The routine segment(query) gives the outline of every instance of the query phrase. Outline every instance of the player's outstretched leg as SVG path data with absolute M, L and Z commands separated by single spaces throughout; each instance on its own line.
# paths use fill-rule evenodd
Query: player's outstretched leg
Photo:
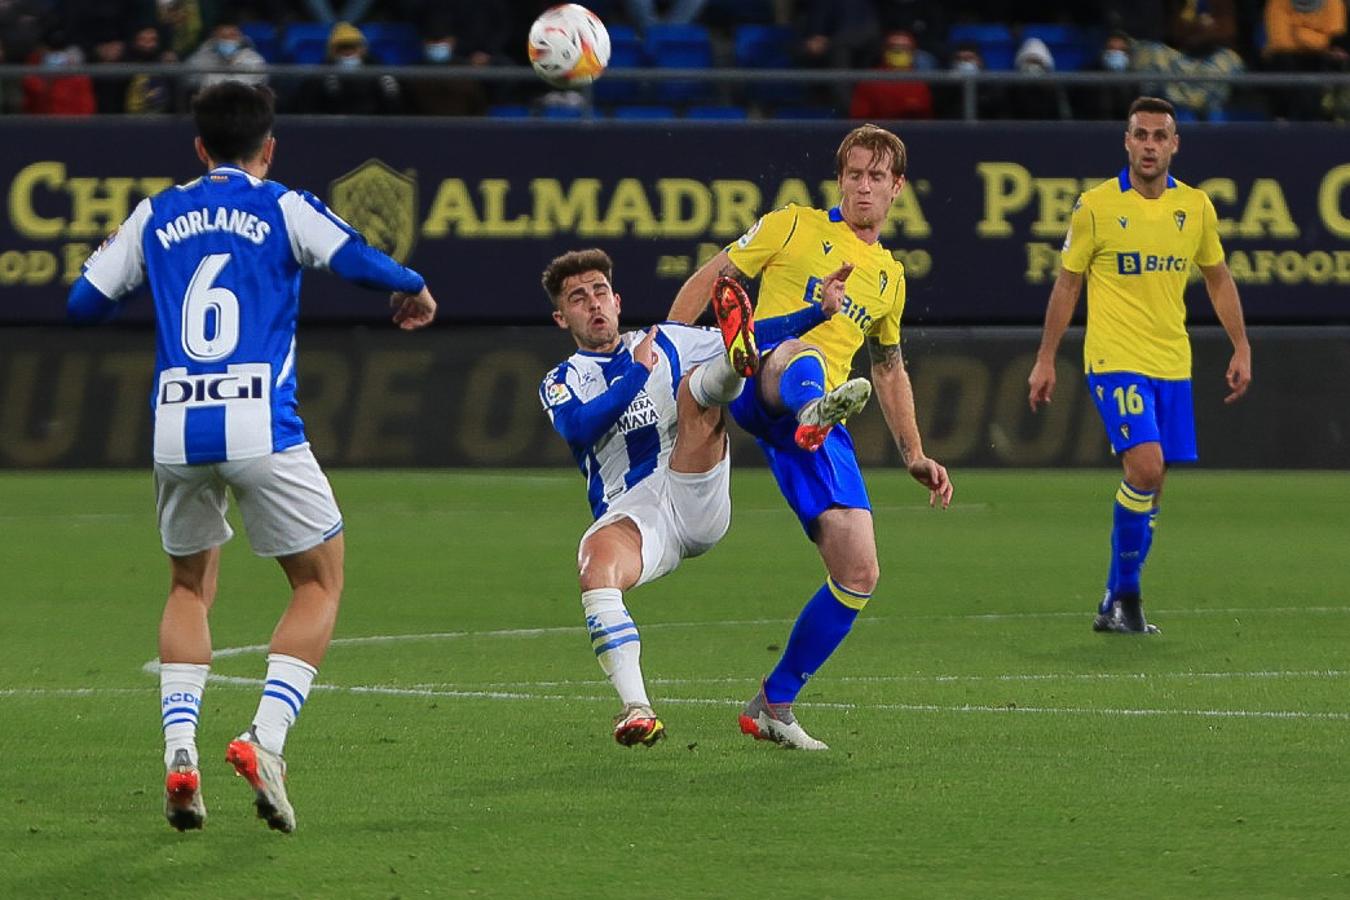
M 744 708 L 739 718 L 740 730 L 758 740 L 765 740 L 775 742 L 786 748 L 816 751 L 829 749 L 827 744 L 810 736 L 797 721 L 791 710 L 792 703 L 770 703 L 762 688 Z
M 759 370 L 760 358 L 754 334 L 753 304 L 740 282 L 727 276 L 719 276 L 715 283 L 711 305 L 722 334 L 727 353 L 727 359 L 732 369 L 743 378 L 750 378 Z
M 203 829 L 206 817 L 206 810 L 201 792 L 200 775 L 197 765 L 190 760 L 187 749 L 178 749 L 169 768 L 165 784 L 165 816 L 170 825 L 180 831 Z
M 664 725 L 649 704 L 631 703 L 626 705 L 615 718 L 614 737 L 617 743 L 624 746 L 652 746 L 666 737 Z
M 256 811 L 259 818 L 265 820 L 270 828 L 287 833 L 295 830 L 295 815 L 285 790 L 286 764 L 281 754 L 271 752 L 259 744 L 255 728 L 251 726 L 248 732 L 228 744 L 226 759 L 254 790 Z
M 795 442 L 802 448 L 809 451 L 816 451 L 823 444 L 831 429 L 836 425 L 861 411 L 869 400 L 871 393 L 871 384 L 866 378 L 855 378 L 847 381 L 817 399 L 806 404 L 797 413 L 799 425 L 795 433 Z

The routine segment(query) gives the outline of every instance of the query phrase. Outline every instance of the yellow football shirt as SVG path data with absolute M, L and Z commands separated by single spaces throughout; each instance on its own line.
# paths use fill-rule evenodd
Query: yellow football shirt
M 1084 358 L 1087 372 L 1127 371 L 1164 379 L 1186 379 L 1191 377 L 1191 351 L 1185 327 L 1184 292 L 1192 263 L 1206 267 L 1223 262 L 1224 254 L 1217 231 L 1217 213 L 1206 193 L 1168 177 L 1167 188 L 1159 199 L 1148 199 L 1131 187 L 1127 168 L 1114 178 L 1083 193 L 1075 207 L 1062 252 L 1062 267 L 1069 272 L 1086 273 L 1088 311 Z
M 826 361 L 827 390 L 848 379 L 854 357 L 866 337 L 876 337 L 882 344 L 899 344 L 900 320 L 905 300 L 904 268 L 880 243 L 866 244 L 854 234 L 837 208 L 828 211 L 790 205 L 763 215 L 740 239 L 727 248 L 731 261 L 748 276 L 762 276 L 755 311 L 759 319 L 789 314 L 819 301 L 823 279 L 847 262 L 856 266 L 846 284 L 846 295 L 839 313 L 804 335 L 802 339 L 820 348 Z

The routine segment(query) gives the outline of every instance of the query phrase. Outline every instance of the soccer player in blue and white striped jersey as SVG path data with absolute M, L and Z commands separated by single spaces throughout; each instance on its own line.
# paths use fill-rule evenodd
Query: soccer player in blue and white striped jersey
M 602 250 L 569 252 L 553 260 L 543 273 L 543 285 L 554 306 L 553 320 L 572 335 L 578 351 L 550 372 L 540 387 L 540 401 L 557 431 L 566 440 L 587 482 L 587 500 L 596 519 L 579 542 L 578 565 L 582 604 L 594 652 L 624 705 L 614 723 L 614 739 L 625 746 L 654 744 L 664 736 L 664 725 L 652 709 L 641 672 L 639 633 L 624 603 L 623 592 L 671 572 L 683 559 L 707 552 L 725 533 L 730 523 L 729 458 L 723 408 L 739 395 L 745 380 L 759 366 L 754 331 L 770 341 L 798 335 L 825 321 L 840 307 L 849 266 L 826 278 L 821 302 L 790 315 L 754 324 L 750 299 L 730 278 L 716 283 L 712 304 L 722 331 L 666 322 L 646 332 L 618 332 L 621 298 L 611 287 L 612 261 Z
M 269 90 L 229 81 L 203 90 L 193 103 L 196 154 L 208 170 L 205 176 L 145 199 L 91 259 L 69 293 L 68 315 L 75 322 L 101 322 L 115 315 L 121 300 L 148 282 L 158 323 L 154 396 L 154 473 L 162 544 L 171 561 L 172 583 L 159 631 L 162 718 L 165 741 L 167 819 L 178 830 L 202 827 L 206 815 L 200 788 L 196 732 L 211 655 L 208 615 L 216 593 L 220 546 L 233 536 L 225 518 L 227 486 L 237 499 L 253 551 L 277 558 L 293 587 L 292 601 L 273 633 L 262 696 L 251 726 L 227 748 L 227 758 L 254 789 L 257 812 L 274 829 L 290 832 L 296 823 L 285 789 L 284 741 L 308 694 L 335 624 L 343 580 L 343 522 L 328 482 L 310 450 L 296 402 L 295 338 L 301 270 L 325 268 L 352 282 L 392 291 L 393 321 L 408 330 L 431 323 L 437 307 L 421 276 L 373 248 L 316 198 L 265 179 L 275 151 L 273 98 Z

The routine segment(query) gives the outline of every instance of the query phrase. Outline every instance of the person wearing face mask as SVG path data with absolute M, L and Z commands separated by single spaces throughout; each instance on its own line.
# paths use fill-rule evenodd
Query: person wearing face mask
M 456 116 L 463 115 L 483 115 L 487 107 L 487 99 L 482 84 L 472 79 L 421 78 L 414 75 L 406 78 L 403 86 L 408 112 L 420 115 Z M 425 65 L 440 67 L 454 66 L 461 71 L 473 64 L 459 54 L 460 44 L 449 17 L 441 16 L 427 21 L 421 29 L 424 39 L 423 48 Z
M 1079 117 L 1110 120 L 1121 120 L 1125 118 L 1129 107 L 1138 93 L 1138 84 L 1119 83 L 1107 85 L 1085 85 L 1072 89 L 1074 111 Z M 1126 73 L 1132 70 L 1132 41 L 1126 33 L 1117 30 L 1107 37 L 1095 63 L 1089 70 L 1098 72 L 1115 74 Z
M 389 75 L 370 77 L 345 77 L 337 72 L 309 78 L 300 86 L 298 106 L 300 112 L 343 115 L 380 115 L 401 112 L 403 107 L 402 90 L 396 79 Z M 358 28 L 348 22 L 337 22 L 328 37 L 326 62 L 339 70 L 357 70 L 370 62 L 366 38 Z
M 854 90 L 850 105 L 850 117 L 856 119 L 925 119 L 933 117 L 933 97 L 928 84 L 922 81 L 877 81 L 859 81 Z M 881 71 L 902 72 L 934 68 L 932 57 L 917 48 L 915 37 L 910 32 L 901 30 L 887 34 L 883 47 Z
M 1057 82 L 1048 82 L 1041 84 L 1018 84 L 1011 86 L 1005 111 L 1009 118 L 1041 120 L 1062 120 L 1072 118 L 1072 112 L 1063 86 Z M 1015 70 L 1022 74 L 1041 75 L 1054 71 L 1055 63 L 1052 54 L 1043 40 L 1033 37 L 1024 41 L 1014 56 Z
M 86 75 L 56 75 L 61 69 L 84 63 L 84 55 L 78 46 L 71 42 L 65 31 L 57 26 L 48 30 L 26 61 L 30 64 L 39 64 L 53 71 L 54 77 L 31 75 L 22 80 L 22 111 L 27 114 L 44 115 L 88 115 L 94 113 L 96 109 L 92 80 Z
M 228 72 L 216 72 L 200 76 L 192 81 L 194 92 L 224 81 L 238 81 L 251 86 L 259 86 L 267 83 L 266 63 L 236 22 L 227 18 L 218 22 L 212 30 L 210 38 L 186 59 L 186 65 L 201 69 L 228 69 Z
M 977 44 L 964 42 L 955 46 L 949 61 L 948 70 L 955 73 L 974 75 L 984 71 L 984 62 Z M 965 115 L 964 89 L 961 84 L 944 84 L 935 89 L 939 118 L 963 119 Z M 976 88 L 976 118 L 985 120 L 997 117 L 1004 101 L 1004 91 L 995 85 L 981 82 Z

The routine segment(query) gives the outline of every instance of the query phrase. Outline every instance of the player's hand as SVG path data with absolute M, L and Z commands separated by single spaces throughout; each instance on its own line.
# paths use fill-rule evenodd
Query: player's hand
M 1226 379 L 1230 392 L 1224 399 L 1225 404 L 1234 403 L 1246 393 L 1250 385 L 1252 377 L 1251 370 L 1251 357 L 1250 348 L 1244 346 L 1234 352 L 1232 359 L 1226 373 Z
M 1029 389 L 1029 405 L 1032 412 L 1037 412 L 1039 403 L 1050 404 L 1056 383 L 1055 365 L 1053 359 L 1049 361 L 1038 359 L 1028 379 Z
M 659 327 L 654 325 L 634 348 L 632 352 L 633 359 L 645 367 L 649 372 L 653 370 L 656 364 L 656 356 L 653 344 Z
M 823 311 L 827 318 L 838 312 L 841 307 L 845 294 L 845 283 L 854 268 L 853 263 L 845 263 L 839 269 L 827 276 L 822 283 L 821 306 Z
M 936 461 L 921 455 L 910 462 L 907 468 L 912 477 L 930 490 L 930 507 L 936 507 L 940 500 L 942 510 L 950 506 L 954 490 L 946 469 Z
M 428 288 L 424 285 L 420 292 L 415 294 L 398 291 L 392 293 L 390 297 L 390 305 L 394 310 L 392 321 L 404 330 L 411 330 L 423 327 L 431 323 L 435 316 L 437 305 Z

